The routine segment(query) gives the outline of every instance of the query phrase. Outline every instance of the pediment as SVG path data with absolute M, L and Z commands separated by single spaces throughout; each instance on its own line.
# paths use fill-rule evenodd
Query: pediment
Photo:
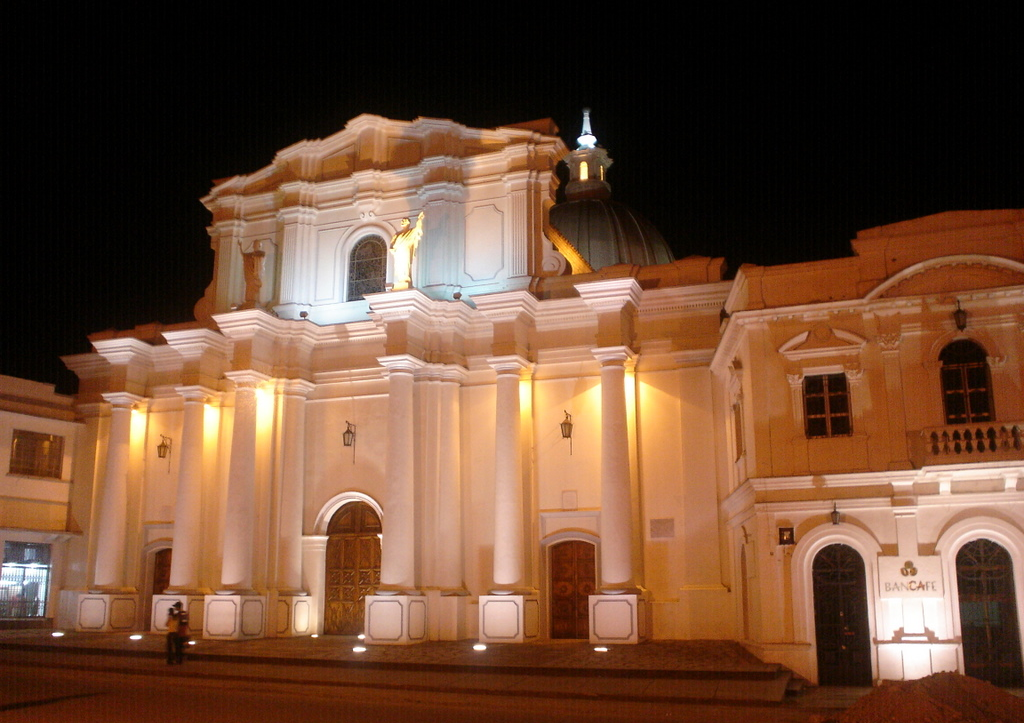
M 1011 286 L 1024 285 L 1024 264 L 999 257 L 980 255 L 959 255 L 928 260 L 907 268 L 884 282 L 867 295 L 866 299 L 891 298 L 942 294 Z
M 808 359 L 859 354 L 867 340 L 852 332 L 833 328 L 826 324 L 819 324 L 809 330 L 796 335 L 783 344 L 777 351 L 791 361 Z

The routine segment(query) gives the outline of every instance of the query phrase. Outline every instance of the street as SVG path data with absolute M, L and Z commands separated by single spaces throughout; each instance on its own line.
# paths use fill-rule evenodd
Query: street
M 243 722 L 268 720 L 281 723 L 318 721 L 374 723 L 432 720 L 460 723 L 484 721 L 495 723 L 595 721 L 611 723 L 626 720 L 703 721 L 727 723 L 756 720 L 760 723 L 801 723 L 823 711 L 783 706 L 678 704 L 643 701 L 602 701 L 510 693 L 474 694 L 417 690 L 414 681 L 399 688 L 385 689 L 333 684 L 321 680 L 299 681 L 268 680 L 222 672 L 208 675 L 204 662 L 195 661 L 180 667 L 160 667 L 150 660 L 127 661 L 135 670 L 93 669 L 93 662 L 49 656 L 51 664 L 32 655 L 6 651 L 0 661 L 0 720 L 63 723 L 67 721 L 115 723 L 133 721 L 180 723 L 191 721 Z

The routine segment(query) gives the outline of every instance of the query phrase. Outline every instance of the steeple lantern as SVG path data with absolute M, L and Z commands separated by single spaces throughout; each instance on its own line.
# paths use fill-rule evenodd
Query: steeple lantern
M 607 172 L 612 162 L 606 151 L 598 146 L 590 124 L 590 108 L 583 110 L 583 124 L 581 134 L 577 139 L 578 147 L 567 156 L 566 161 L 570 175 L 569 182 L 566 187 L 566 199 L 570 201 L 589 198 L 608 199 L 611 193 L 610 186 L 606 180 Z

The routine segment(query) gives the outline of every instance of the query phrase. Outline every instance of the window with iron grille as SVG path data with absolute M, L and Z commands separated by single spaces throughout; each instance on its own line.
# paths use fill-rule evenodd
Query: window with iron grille
M 823 438 L 852 435 L 852 424 L 847 379 L 845 373 L 805 376 L 803 392 L 804 402 L 805 430 L 807 438 Z
M 347 301 L 356 301 L 362 299 L 365 294 L 381 292 L 385 290 L 385 281 L 387 265 L 387 244 L 384 239 L 378 236 L 368 236 L 357 242 L 351 252 L 349 259 Z
M 947 345 L 940 354 L 943 401 L 946 424 L 961 424 L 992 421 L 995 417 L 992 404 L 990 374 L 985 350 L 973 341 L 962 339 Z
M 0 569 L 0 618 L 19 618 L 44 617 L 49 590 L 51 551 L 50 545 L 45 543 L 18 542 L 6 541 L 4 545 L 4 555 L 2 569 Z
M 15 429 L 12 436 L 11 455 L 9 471 L 13 475 L 22 475 L 60 479 L 62 468 L 64 448 L 64 437 L 50 434 Z

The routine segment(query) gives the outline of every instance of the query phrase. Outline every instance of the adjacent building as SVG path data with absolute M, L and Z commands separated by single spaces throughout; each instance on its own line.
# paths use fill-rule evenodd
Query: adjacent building
M 627 644 L 649 639 L 731 638 L 815 681 L 857 683 L 959 670 L 1000 682 L 1020 681 L 1024 590 L 1024 210 L 951 212 L 860 232 L 851 258 L 771 267 L 745 266 L 727 280 L 722 258 L 673 258 L 657 229 L 610 197 L 609 158 L 586 126 L 570 153 L 549 121 L 478 130 L 445 120 L 394 121 L 364 114 L 331 137 L 286 147 L 262 170 L 218 182 L 203 201 L 212 214 L 213 279 L 191 323 L 93 334 L 93 352 L 64 359 L 81 380 L 73 420 L 60 421 L 81 462 L 47 470 L 68 518 L 44 523 L 68 540 L 59 624 L 87 631 L 160 629 L 167 604 L 181 599 L 207 638 L 363 633 L 376 645 L 467 639 L 512 643 L 558 637 Z M 564 159 L 571 170 L 564 203 L 555 205 L 556 165 Z M 45 534 L 34 520 L 12 539 L 34 541 Z M 9 427 L 56 435 L 50 425 L 17 421 Z

